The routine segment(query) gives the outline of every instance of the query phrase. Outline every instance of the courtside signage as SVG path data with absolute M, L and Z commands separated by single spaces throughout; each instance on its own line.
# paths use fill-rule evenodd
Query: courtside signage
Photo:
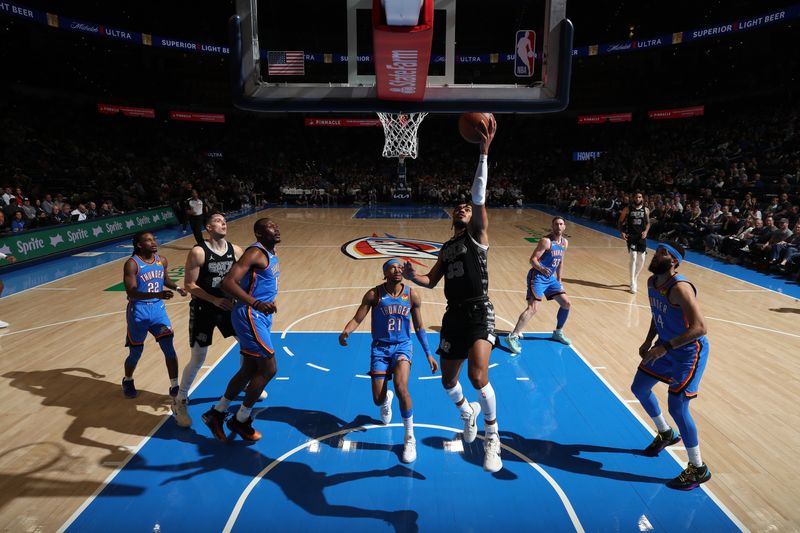
M 442 247 L 442 243 L 412 239 L 379 237 L 374 236 L 355 239 L 342 245 L 341 250 L 346 256 L 356 260 L 369 259 L 385 259 L 393 257 L 415 259 L 436 260 Z

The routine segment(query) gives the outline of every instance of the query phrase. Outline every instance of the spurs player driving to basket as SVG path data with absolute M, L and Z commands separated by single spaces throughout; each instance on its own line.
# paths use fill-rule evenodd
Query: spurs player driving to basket
M 477 433 L 476 419 L 481 410 L 485 416 L 484 469 L 490 472 L 498 472 L 502 467 L 496 410 L 495 393 L 488 379 L 488 368 L 491 351 L 496 339 L 494 309 L 488 297 L 488 281 L 487 258 L 489 243 L 487 231 L 488 219 L 485 201 L 488 172 L 488 150 L 496 131 L 496 124 L 493 115 L 488 122 L 476 127 L 481 136 L 479 161 L 472 187 L 472 203 L 457 205 L 453 212 L 454 237 L 443 245 L 436 263 L 426 275 L 417 274 L 409 261 L 404 264 L 404 277 L 420 286 L 434 288 L 443 277 L 447 307 L 441 327 L 441 340 L 438 350 L 442 371 L 442 383 L 448 396 L 456 405 L 464 422 L 463 440 L 468 443 L 473 442 Z M 457 377 L 466 358 L 470 383 L 477 390 L 479 402 L 467 402 Z

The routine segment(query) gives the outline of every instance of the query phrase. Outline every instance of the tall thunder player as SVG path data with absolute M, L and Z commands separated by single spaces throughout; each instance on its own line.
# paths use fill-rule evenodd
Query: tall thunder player
M 258 441 L 262 435 L 252 427 L 251 411 L 267 383 L 274 377 L 277 369 L 271 337 L 272 314 L 277 312 L 276 301 L 280 266 L 275 250 L 276 244 L 280 242 L 280 232 L 276 223 L 267 217 L 255 221 L 254 232 L 257 241 L 248 247 L 223 280 L 223 290 L 236 299 L 231 318 L 240 346 L 242 357 L 239 371 L 231 378 L 224 394 L 216 405 L 202 415 L 202 419 L 217 439 L 225 441 L 227 437 L 222 424 L 231 401 L 246 387 L 245 398 L 237 413 L 227 421 L 227 427 L 245 440 Z
M 647 246 L 646 238 L 650 227 L 649 209 L 644 204 L 642 192 L 635 192 L 632 204 L 622 209 L 618 223 L 621 238 L 626 241 L 630 257 L 629 267 L 630 271 L 630 292 L 634 295 L 637 291 L 637 280 L 645 262 Z
M 496 339 L 494 329 L 494 309 L 488 297 L 488 270 L 487 265 L 488 243 L 488 217 L 485 205 L 486 185 L 488 174 L 488 150 L 496 131 L 496 124 L 493 117 L 488 125 L 483 122 L 477 129 L 481 136 L 479 161 L 472 187 L 472 204 L 459 204 L 453 211 L 454 236 L 443 245 L 436 263 L 427 275 L 417 275 L 411 263 L 406 261 L 403 276 L 422 287 L 433 288 L 444 277 L 444 290 L 448 304 L 442 323 L 440 344 L 438 350 L 442 371 L 442 383 L 448 396 L 456 405 L 464 422 L 463 440 L 468 443 L 473 442 L 477 434 L 476 417 L 483 410 L 485 426 L 484 452 L 484 470 L 497 473 L 502 467 L 496 410 L 495 392 L 488 378 L 488 364 L 492 348 Z M 468 362 L 468 373 L 471 384 L 478 392 L 479 402 L 467 402 L 458 379 L 465 358 Z
M 173 297 L 172 291 L 163 287 L 175 290 L 182 296 L 186 296 L 187 292 L 172 281 L 167 273 L 168 267 L 167 259 L 157 254 L 157 244 L 154 234 L 145 231 L 136 233 L 131 240 L 135 251 L 125 264 L 123 280 L 128 299 L 126 315 L 127 323 L 126 345 L 129 349 L 129 354 L 124 363 L 125 376 L 122 381 L 122 388 L 124 396 L 129 399 L 137 396 L 133 375 L 143 351 L 143 345 L 148 332 L 155 337 L 164 355 L 170 381 L 169 395 L 175 398 L 178 392 L 178 368 L 177 357 L 173 343 L 174 334 L 163 301 Z
M 522 330 L 537 311 L 540 303 L 545 296 L 549 300 L 555 299 L 561 305 L 557 315 L 556 328 L 553 333 L 552 339 L 568 345 L 572 342 L 564 335 L 562 329 L 566 322 L 571 307 L 571 303 L 561 283 L 561 277 L 565 252 L 568 246 L 568 240 L 564 237 L 565 223 L 563 217 L 553 217 L 552 222 L 552 233 L 541 239 L 537 245 L 529 260 L 531 267 L 528 273 L 527 280 L 528 287 L 526 298 L 529 304 L 519 317 L 514 329 L 506 338 L 508 345 L 514 353 L 520 353 L 522 349 L 519 339 Z
M 205 226 L 210 239 L 194 246 L 186 258 L 184 287 L 193 296 L 190 303 L 189 336 L 191 356 L 182 373 L 180 387 L 174 407 L 176 422 L 180 427 L 189 427 L 193 423 L 187 411 L 189 389 L 205 361 L 209 346 L 212 344 L 214 327 L 217 327 L 222 335 L 227 338 L 235 334 L 231 321 L 231 311 L 233 307 L 233 300 L 222 291 L 223 278 L 243 253 L 241 247 L 226 241 L 227 225 L 224 214 L 214 210 L 208 217 Z
M 372 335 L 370 372 L 372 384 L 372 394 L 375 405 L 379 404 L 382 422 L 387 425 L 392 419 L 392 391 L 388 390 L 388 381 L 394 377 L 405 433 L 403 450 L 401 458 L 404 463 L 412 463 L 416 458 L 416 442 L 413 429 L 413 405 L 408 389 L 408 381 L 412 359 L 412 343 L 410 333 L 410 322 L 413 321 L 417 337 L 424 351 L 433 374 L 437 371 L 438 365 L 430 353 L 421 316 L 421 299 L 418 292 L 403 283 L 402 266 L 398 259 L 390 259 L 383 264 L 385 283 L 367 291 L 354 316 L 346 325 L 339 337 L 339 344 L 346 346 L 348 337 L 360 324 L 366 316 L 367 312 L 372 311 L 371 325 Z
M 645 340 L 639 350 L 642 359 L 630 388 L 656 426 L 658 433 L 650 445 L 644 450 L 647 455 L 655 456 L 666 447 L 683 439 L 689 459 L 688 467 L 677 477 L 667 483 L 672 488 L 690 490 L 709 480 L 712 474 L 701 458 L 697 429 L 689 408 L 690 400 L 697 396 L 700 382 L 707 363 L 709 348 L 703 316 L 697 302 L 695 287 L 676 271 L 685 256 L 684 248 L 674 243 L 660 243 L 648 268 L 653 274 L 648 281 L 648 293 L 652 315 L 651 325 Z M 662 414 L 652 389 L 659 380 L 669 384 L 668 408 L 680 431 L 680 436 L 668 425 Z M 659 342 L 653 344 L 657 333 Z

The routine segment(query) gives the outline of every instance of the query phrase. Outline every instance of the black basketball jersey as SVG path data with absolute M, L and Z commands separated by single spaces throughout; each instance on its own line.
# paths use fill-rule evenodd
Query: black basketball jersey
M 211 250 L 206 241 L 203 241 L 203 245 L 196 245 L 203 249 L 205 256 L 204 262 L 200 268 L 197 285 L 208 293 L 218 297 L 226 296 L 222 290 L 222 282 L 224 277 L 232 267 L 235 261 L 234 247 L 229 241 L 227 244 L 227 249 L 222 255 L 218 254 Z
M 644 205 L 637 208 L 633 204 L 629 207 L 629 211 L 626 220 L 628 233 L 641 233 L 644 229 L 647 223 L 647 217 Z
M 444 274 L 444 291 L 448 303 L 458 303 L 466 300 L 484 297 L 488 297 L 488 273 L 487 250 L 480 246 L 471 236 L 467 230 L 444 244 L 440 252 Z

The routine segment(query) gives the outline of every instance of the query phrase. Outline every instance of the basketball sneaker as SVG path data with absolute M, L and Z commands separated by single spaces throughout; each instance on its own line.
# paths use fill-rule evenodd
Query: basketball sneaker
M 170 387 L 169 390 L 169 397 L 170 395 L 173 399 L 177 397 L 179 390 L 179 386 L 175 385 L 177 386 Z
M 657 433 L 654 439 L 644 450 L 644 454 L 652 457 L 656 456 L 664 449 L 669 446 L 677 443 L 681 440 L 681 436 L 671 428 L 670 429 Z
M 417 457 L 416 448 L 416 441 L 413 435 L 406 435 L 401 458 L 402 463 L 410 463 L 415 461 Z
M 393 391 L 388 390 L 386 394 L 386 398 L 384 402 L 380 408 L 380 414 L 381 420 L 383 424 L 388 424 L 391 422 L 392 414 L 392 402 L 394 395 Z
M 133 379 L 129 380 L 125 380 L 123 377 L 122 384 L 122 388 L 125 398 L 132 399 L 137 397 L 138 393 L 135 387 Z
M 216 439 L 224 442 L 227 440 L 227 436 L 224 430 L 223 423 L 225 419 L 226 415 L 218 411 L 212 407 L 205 413 L 201 417 L 206 426 L 210 429 L 212 434 Z
M 517 354 L 521 353 L 522 349 L 521 344 L 519 340 L 519 336 L 512 334 L 506 335 L 506 341 L 509 347 L 513 353 Z
M 477 418 L 481 411 L 481 405 L 477 402 L 472 402 L 469 404 L 472 409 L 472 413 L 462 413 L 461 417 L 464 422 L 463 441 L 466 443 L 472 443 L 475 439 L 477 435 L 477 423 L 476 425 Z
M 564 335 L 562 331 L 557 330 L 553 332 L 551 339 L 559 342 L 566 345 L 570 345 L 572 344 L 571 340 Z
M 227 422 L 228 428 L 233 432 L 239 435 L 242 439 L 255 442 L 262 438 L 262 434 L 254 429 L 252 425 L 253 418 L 249 418 L 244 422 L 240 422 L 236 416 L 232 416 Z
M 173 402 L 173 411 L 176 420 L 176 424 L 180 427 L 191 427 L 192 423 L 192 420 L 188 413 L 187 407 L 188 403 L 188 399 L 175 399 Z
M 698 466 L 688 463 L 687 468 L 677 477 L 667 482 L 667 486 L 674 489 L 683 490 L 691 490 L 708 481 L 711 477 L 710 469 L 704 464 Z
M 489 433 L 485 435 L 484 444 L 484 450 L 485 454 L 483 466 L 486 471 L 494 473 L 502 469 L 502 463 L 499 437 L 497 433 Z
M 9 327 L 9 323 L 5 322 L 1 320 L 0 321 L 0 329 L 1 329 Z
M 257 401 L 262 401 L 267 399 L 268 395 L 268 394 L 266 390 L 262 390 Z

